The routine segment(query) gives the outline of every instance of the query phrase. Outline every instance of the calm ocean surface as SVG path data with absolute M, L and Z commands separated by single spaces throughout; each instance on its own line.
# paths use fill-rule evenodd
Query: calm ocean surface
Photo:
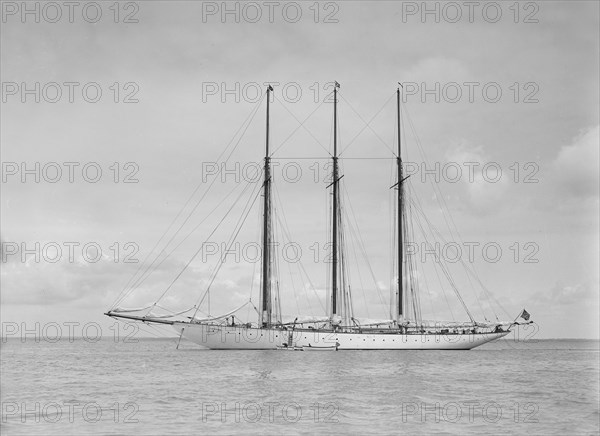
M 218 351 L 204 350 L 184 340 L 176 351 L 176 339 L 140 339 L 135 343 L 124 343 L 107 338 L 95 343 L 63 340 L 55 343 L 11 339 L 1 344 L 1 369 L 2 435 L 41 434 L 124 434 L 147 435 L 180 434 L 412 434 L 493 434 L 566 435 L 599 434 L 599 341 L 551 340 L 520 342 L 502 340 L 471 351 L 351 351 L 322 353 L 270 351 Z

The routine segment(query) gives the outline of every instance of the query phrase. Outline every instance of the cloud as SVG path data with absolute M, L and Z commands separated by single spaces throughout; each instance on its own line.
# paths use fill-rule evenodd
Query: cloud
M 600 145 L 599 141 L 600 133 L 600 126 L 596 125 L 581 133 L 573 140 L 571 144 L 561 147 L 557 157 L 552 163 L 552 171 L 549 176 L 554 177 L 559 185 L 559 189 L 564 193 L 576 198 L 598 197 L 600 188 L 599 168 L 600 154 Z
M 461 83 L 471 76 L 468 69 L 460 60 L 443 57 L 429 57 L 421 61 L 405 73 L 406 81 L 413 81 L 418 83 L 425 82 L 430 84 L 439 81 L 445 83 L 455 81 Z
M 65 304 L 72 307 L 97 306 L 104 310 L 109 308 L 123 287 L 127 283 L 139 266 L 137 263 L 125 263 L 120 258 L 118 263 L 112 258 L 105 256 L 97 262 L 87 262 L 77 257 L 71 261 L 65 256 L 54 263 L 41 254 L 37 260 L 31 253 L 24 259 L 19 256 L 8 257 L 11 261 L 2 264 L 2 304 L 39 305 Z M 141 283 L 131 299 L 126 300 L 131 306 L 147 304 L 154 301 L 173 279 L 175 272 L 180 270 L 183 265 L 181 261 L 169 259 L 154 269 L 148 279 Z M 199 281 L 207 275 L 194 271 L 188 271 L 186 275 L 182 276 L 181 287 L 187 289 L 197 289 Z
M 502 204 L 501 200 L 506 194 L 510 184 L 509 178 L 503 165 L 495 162 L 487 155 L 482 145 L 472 146 L 465 140 L 459 140 L 458 145 L 454 146 L 446 155 L 449 163 L 453 163 L 462 170 L 460 181 L 466 187 L 467 199 L 472 207 L 472 211 L 482 214 L 497 213 L 499 204 Z
M 570 285 L 566 285 L 562 282 L 558 281 L 549 291 L 535 293 L 534 301 L 538 303 L 544 303 L 549 304 L 552 306 L 565 305 L 580 304 L 583 302 L 592 302 L 595 300 L 597 303 L 598 291 L 597 284 L 593 285 L 590 283 L 579 283 Z
M 26 262 L 18 262 L 3 263 L 2 282 L 2 304 L 48 305 L 65 303 L 78 306 L 99 304 L 106 303 L 106 298 L 113 293 L 113 289 L 124 283 L 127 276 L 132 273 L 132 268 L 110 262 L 101 261 L 95 264 L 61 262 L 57 263 L 37 262 L 30 260 Z

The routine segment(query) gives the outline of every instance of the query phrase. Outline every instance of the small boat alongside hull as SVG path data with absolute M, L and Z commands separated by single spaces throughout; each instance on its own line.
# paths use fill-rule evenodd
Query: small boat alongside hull
M 314 347 L 310 344 L 307 346 L 302 347 L 303 351 L 335 351 L 339 350 L 337 346 L 314 346 Z
M 276 349 L 282 351 L 304 351 L 302 347 L 295 347 L 297 346 L 290 347 L 286 345 L 280 345 L 282 346 L 277 346 Z
M 492 332 L 460 333 L 401 333 L 392 331 L 372 333 L 319 330 L 309 329 L 296 329 L 293 333 L 295 347 L 336 347 L 336 341 L 340 350 L 468 350 L 501 338 L 507 335 L 510 331 Z M 283 344 L 288 342 L 289 330 L 272 328 L 268 329 L 239 326 L 229 326 L 200 323 L 176 323 L 172 325 L 177 332 L 187 339 L 199 345 L 212 349 L 263 350 L 286 348 Z

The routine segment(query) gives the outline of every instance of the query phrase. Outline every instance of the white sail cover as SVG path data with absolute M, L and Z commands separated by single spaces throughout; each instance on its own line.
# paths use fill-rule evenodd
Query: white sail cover
M 341 325 L 342 321 L 342 317 L 338 315 L 335 315 L 331 317 L 330 321 L 332 325 Z
M 185 313 L 191 311 L 194 307 L 178 312 L 175 313 L 158 315 L 151 312 L 146 316 L 149 318 L 155 318 L 159 319 L 166 318 L 174 317 Z
M 370 326 L 387 325 L 392 324 L 395 322 L 393 320 L 387 319 L 380 319 L 360 318 L 352 318 L 352 320 L 361 326 Z
M 304 324 L 315 323 L 322 323 L 329 322 L 331 318 L 327 317 L 305 316 L 299 316 L 294 318 L 290 317 L 284 317 L 283 325 Z
M 511 323 L 506 321 L 490 322 L 483 323 L 479 322 L 469 322 L 465 321 L 461 322 L 449 321 L 440 321 L 424 320 L 421 322 L 416 322 L 411 320 L 402 324 L 411 327 L 416 326 L 426 328 L 447 328 L 451 329 L 466 328 L 480 327 L 485 328 L 489 328 L 494 327 L 500 325 L 508 325 Z
M 229 312 L 215 317 L 200 318 L 194 317 L 189 319 L 194 322 L 204 322 L 220 320 L 229 316 L 237 312 L 241 309 L 243 308 L 251 302 L 247 301 L 239 307 Z

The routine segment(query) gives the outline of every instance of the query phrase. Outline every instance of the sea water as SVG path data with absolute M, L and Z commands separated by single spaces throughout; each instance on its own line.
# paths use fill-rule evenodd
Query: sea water
M 136 339 L 124 342 L 106 338 L 96 341 L 68 338 L 56 342 L 14 339 L 3 340 L 1 347 L 1 392 L 2 414 L 1 431 L 2 435 L 45 434 L 128 434 L 141 435 L 200 434 L 488 434 L 582 435 L 599 434 L 599 341 L 576 340 L 498 341 L 470 351 L 349 351 L 327 352 L 255 351 L 224 351 L 206 350 L 182 339 L 177 350 L 177 339 Z

